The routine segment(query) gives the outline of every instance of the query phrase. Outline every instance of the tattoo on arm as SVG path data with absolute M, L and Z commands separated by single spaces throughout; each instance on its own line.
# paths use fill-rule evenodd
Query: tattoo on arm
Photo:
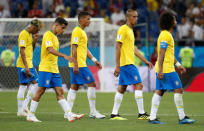
M 159 66 L 159 70 L 162 71 L 163 71 L 163 64 L 166 50 L 162 48 L 160 48 L 159 55 L 159 63 L 158 61 Z

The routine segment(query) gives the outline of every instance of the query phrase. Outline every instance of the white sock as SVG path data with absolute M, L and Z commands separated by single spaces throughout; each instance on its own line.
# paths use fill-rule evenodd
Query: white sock
M 143 94 L 142 90 L 135 90 L 135 99 L 137 103 L 138 108 L 138 112 L 141 114 L 144 114 L 145 113 L 144 109 L 143 100 Z
M 174 96 L 174 100 L 177 110 L 180 121 L 181 120 L 185 117 L 184 108 L 183 103 L 182 94 L 178 93 L 175 93 Z
M 18 108 L 18 112 L 23 112 L 22 105 L 23 107 L 24 95 L 24 94 L 27 88 L 27 85 L 20 85 L 19 88 L 17 95 Z
M 95 105 L 96 95 L 95 87 L 88 87 L 87 95 L 89 102 L 90 109 L 90 113 L 92 113 L 96 111 Z
M 72 108 L 74 104 L 74 102 L 76 98 L 76 93 L 77 91 L 70 88 L 67 96 L 67 100 L 68 110 L 70 113 L 72 110 Z
M 152 103 L 150 116 L 150 120 L 152 120 L 156 119 L 156 117 L 159 106 L 161 98 L 162 97 L 157 94 L 155 92 L 152 99 Z
M 23 103 L 23 108 L 28 109 L 28 105 L 29 103 L 32 99 L 32 97 L 35 93 L 37 89 L 38 84 L 37 83 L 35 84 L 30 84 L 28 92 L 25 99 Z
M 123 94 L 122 94 L 118 92 L 116 92 L 115 99 L 114 100 L 114 104 L 113 108 L 112 113 L 113 114 L 117 115 L 119 110 L 120 106 L 121 103 L 123 98 Z
M 31 102 L 30 111 L 33 115 L 35 113 L 38 106 L 38 103 L 40 102 L 37 102 L 33 100 Z
M 65 112 L 63 113 L 68 113 L 69 112 L 67 103 L 65 99 L 62 99 L 58 100 L 58 102 L 63 110 Z

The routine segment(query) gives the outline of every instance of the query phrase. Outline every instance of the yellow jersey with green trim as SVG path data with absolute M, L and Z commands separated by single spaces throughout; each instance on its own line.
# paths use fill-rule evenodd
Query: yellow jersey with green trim
M 87 55 L 87 43 L 88 39 L 85 31 L 78 26 L 77 27 L 76 26 L 72 32 L 71 41 L 71 57 L 72 55 L 72 48 L 73 44 L 77 45 L 77 57 L 78 67 L 87 67 L 86 61 Z M 74 67 L 74 63 L 72 62 L 70 62 L 69 65 L 69 67 Z
M 120 66 L 131 65 L 129 64 L 134 64 L 135 60 L 133 59 L 135 58 L 134 51 L 134 44 L 135 40 L 134 36 L 133 29 L 129 27 L 129 26 L 125 24 L 126 25 L 123 25 L 119 28 L 117 33 L 117 37 L 116 41 L 122 43 L 121 47 L 120 62 Z
M 23 68 L 25 68 L 20 52 L 20 48 L 23 47 L 25 48 L 25 56 L 28 67 L 29 68 L 33 68 L 32 57 L 33 59 L 33 41 L 32 34 L 27 31 L 28 30 L 24 30 L 19 34 L 18 43 L 19 51 L 19 55 L 17 60 L 16 67 Z
M 55 73 L 59 73 L 58 64 L 58 56 L 52 54 L 48 52 L 47 48 L 50 47 L 51 47 L 56 50 L 58 51 L 59 49 L 59 42 L 57 37 L 52 31 L 48 31 L 44 33 L 41 47 L 41 61 L 39 67 L 39 71 Z
M 166 43 L 168 44 L 166 50 L 163 63 L 163 73 L 170 73 L 175 71 L 174 62 L 175 58 L 174 53 L 174 40 L 170 32 L 166 30 L 165 30 L 161 32 L 158 38 L 157 45 L 157 55 L 158 53 L 157 61 L 155 66 L 155 70 L 158 74 L 159 68 L 158 62 L 159 58 L 159 54 L 160 48 L 162 43 Z

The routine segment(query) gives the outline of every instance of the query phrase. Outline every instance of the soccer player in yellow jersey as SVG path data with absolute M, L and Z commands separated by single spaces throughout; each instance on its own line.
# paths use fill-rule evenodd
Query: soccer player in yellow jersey
M 126 13 L 126 15 L 127 23 L 119 28 L 117 33 L 117 37 L 116 42 L 117 40 L 116 47 L 116 66 L 114 74 L 117 78 L 119 75 L 119 86 L 115 96 L 113 109 L 112 112 L 111 116 L 111 120 L 128 120 L 125 118 L 121 117 L 118 113 L 123 97 L 124 94 L 128 85 L 134 85 L 135 87 L 135 97 L 138 107 L 139 114 L 138 115 L 138 119 L 141 120 L 146 120 L 150 117 L 149 116 L 144 110 L 143 101 L 143 95 L 142 91 L 143 85 L 138 71 L 134 64 L 135 55 L 140 59 L 146 63 L 151 70 L 153 66 L 151 63 L 144 58 L 142 54 L 140 54 L 138 50 L 134 47 L 134 44 L 135 40 L 133 30 L 133 26 L 136 25 L 138 19 L 138 15 L 137 11 L 132 9 L 128 9 Z
M 164 124 L 164 122 L 160 122 L 157 118 L 156 116 L 160 102 L 161 98 L 167 89 L 168 90 L 173 90 L 174 92 L 174 100 L 177 110 L 179 118 L 179 124 L 186 124 L 193 123 L 196 121 L 192 119 L 191 119 L 185 115 L 184 111 L 182 95 L 183 91 L 182 86 L 182 84 L 178 75 L 175 71 L 174 63 L 178 69 L 181 73 L 185 73 L 186 71 L 184 67 L 176 60 L 174 53 L 174 40 L 171 34 L 173 30 L 173 29 L 176 25 L 176 18 L 169 12 L 164 12 L 160 17 L 160 27 L 161 31 L 157 42 L 157 51 L 158 55 L 157 61 L 155 66 L 156 76 L 157 74 L 156 83 L 156 89 L 152 99 L 152 103 L 150 117 L 149 123 L 152 124 Z
M 87 94 L 89 102 L 90 108 L 90 113 L 89 117 L 92 118 L 96 118 L 100 119 L 105 118 L 105 115 L 100 114 L 96 109 L 95 104 L 96 94 L 95 90 L 96 84 L 92 74 L 91 73 L 88 67 L 87 68 L 86 59 L 87 57 L 92 60 L 99 69 L 102 69 L 101 65 L 88 49 L 87 47 L 87 43 L 88 39 L 86 33 L 84 29 L 89 26 L 90 22 L 90 14 L 87 12 L 80 12 L 78 16 L 78 26 L 74 28 L 71 38 L 71 55 L 73 58 L 73 62 L 69 63 L 71 79 L 71 87 L 68 93 L 67 100 L 67 101 L 69 108 L 70 113 L 71 111 L 76 97 L 76 93 L 80 85 L 84 84 L 88 84 L 88 89 Z
M 52 27 L 52 29 L 44 33 L 41 48 L 41 61 L 39 67 L 39 84 L 36 92 L 31 102 L 30 110 L 28 113 L 27 117 L 27 121 L 40 122 L 35 116 L 35 112 L 37 108 L 39 100 L 44 93 L 47 88 L 54 88 L 57 98 L 58 102 L 66 114 L 68 112 L 68 108 L 66 100 L 64 99 L 62 86 L 62 82 L 58 67 L 57 60 L 58 62 L 58 56 L 70 61 L 72 59 L 71 57 L 66 55 L 59 52 L 58 53 L 59 47 L 59 43 L 58 39 L 56 35 L 63 34 L 64 31 L 68 23 L 64 18 L 58 17 L 55 21 Z M 73 122 L 75 118 L 69 115 L 67 115 L 67 119 L 71 122 Z
M 38 37 L 38 32 L 40 29 L 42 25 L 42 24 L 39 20 L 35 19 L 31 21 L 27 28 L 22 31 L 21 32 L 18 39 L 19 53 L 16 66 L 17 66 L 18 73 L 19 77 L 19 81 L 20 85 L 19 88 L 17 95 L 18 109 L 17 116 L 26 116 L 26 114 L 24 111 L 25 109 L 26 111 L 28 107 L 27 106 L 30 101 L 32 98 L 32 96 L 35 92 L 37 88 L 37 83 L 38 75 L 34 67 L 33 66 L 32 60 L 33 56 L 33 51 L 35 47 L 36 42 Z M 25 101 L 24 100 L 24 94 L 26 90 L 29 83 L 32 83 L 30 84 L 30 88 L 28 91 Z

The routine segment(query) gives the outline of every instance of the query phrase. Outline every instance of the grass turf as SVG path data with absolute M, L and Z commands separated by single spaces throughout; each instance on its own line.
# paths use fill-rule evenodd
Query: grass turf
M 77 98 L 74 105 L 73 112 L 78 113 L 85 113 L 85 117 L 80 120 L 75 121 L 74 123 L 70 123 L 65 119 L 63 117 L 63 112 L 56 100 L 55 93 L 50 93 L 46 92 L 39 103 L 36 115 L 38 119 L 42 121 L 42 123 L 37 123 L 27 122 L 25 117 L 17 117 L 16 114 L 17 107 L 16 98 L 17 92 L 0 92 L 0 131 L 22 131 L 26 130 L 33 131 L 70 131 L 80 130 L 87 131 L 127 131 L 131 130 L 144 131 L 156 130 L 171 131 L 183 130 L 188 131 L 204 131 L 204 102 L 203 104 L 204 93 L 185 93 L 183 98 L 184 100 L 185 113 L 192 118 L 197 120 L 197 122 L 193 124 L 187 125 L 179 125 L 177 113 L 173 97 L 173 93 L 166 93 L 162 99 L 159 108 L 158 115 L 159 119 L 167 124 L 163 125 L 152 125 L 148 124 L 146 120 L 137 120 L 137 106 L 134 97 L 134 93 L 127 93 L 124 95 L 120 110 L 120 114 L 124 117 L 129 119 L 126 121 L 113 121 L 109 120 L 109 116 L 112 110 L 114 97 L 115 93 L 97 93 L 97 101 L 96 106 L 99 111 L 106 114 L 106 118 L 101 120 L 97 119 L 92 119 L 88 118 L 89 112 L 89 107 L 86 93 L 81 92 L 77 93 Z M 151 105 L 151 100 L 153 93 L 144 93 L 144 103 L 145 109 L 149 114 Z M 64 95 L 67 96 L 67 94 Z

